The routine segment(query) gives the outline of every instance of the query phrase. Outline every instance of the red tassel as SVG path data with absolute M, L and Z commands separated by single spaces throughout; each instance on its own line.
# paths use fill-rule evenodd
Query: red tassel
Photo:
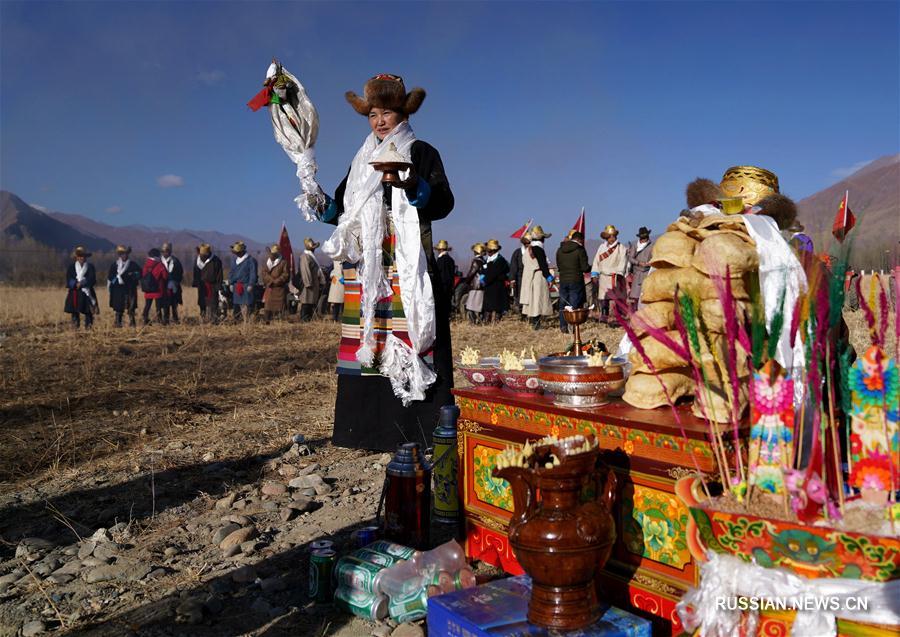
M 255 112 L 269 103 L 271 95 L 271 86 L 266 86 L 247 103 L 248 107 Z

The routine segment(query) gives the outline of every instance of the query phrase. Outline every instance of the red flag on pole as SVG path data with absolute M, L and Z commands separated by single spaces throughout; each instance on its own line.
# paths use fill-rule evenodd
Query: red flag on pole
M 578 219 L 570 232 L 570 237 L 572 232 L 579 232 L 586 237 L 585 226 L 585 211 L 584 207 L 582 207 L 580 215 Z
M 523 237 L 530 227 L 532 223 L 533 219 L 529 219 L 526 223 L 511 234 L 510 237 L 515 239 L 519 239 Z
M 279 247 L 282 258 L 289 263 L 290 281 L 292 281 L 295 273 L 295 267 L 291 243 L 289 237 L 285 224 L 283 224 L 279 240 Z
M 841 201 L 839 208 L 833 223 L 832 233 L 839 242 L 842 242 L 850 231 L 855 225 L 856 220 L 849 206 L 849 191 L 846 191 L 844 197 Z

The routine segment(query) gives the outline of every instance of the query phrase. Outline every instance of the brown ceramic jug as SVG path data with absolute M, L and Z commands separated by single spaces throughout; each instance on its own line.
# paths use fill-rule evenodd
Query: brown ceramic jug
M 610 468 L 602 479 L 603 471 L 597 466 L 599 449 L 578 452 L 585 439 L 579 438 L 536 447 L 528 468 L 512 467 L 494 469 L 493 475 L 509 481 L 513 492 L 514 514 L 509 525 L 510 543 L 521 566 L 532 579 L 532 590 L 527 620 L 535 625 L 562 630 L 578 630 L 595 622 L 601 614 L 594 584 L 595 573 L 608 561 L 616 535 L 615 525 L 611 510 L 615 498 L 617 478 Z M 580 496 L 587 485 L 593 488 L 593 498 L 583 503 Z M 556 467 L 544 468 L 552 453 L 561 461 Z

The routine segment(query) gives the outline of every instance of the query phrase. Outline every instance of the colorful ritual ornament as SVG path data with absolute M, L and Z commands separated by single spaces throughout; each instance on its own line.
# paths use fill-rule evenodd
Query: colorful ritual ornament
M 794 412 L 793 405 L 793 381 L 775 361 L 771 359 L 758 371 L 753 373 L 753 378 L 750 384 L 751 408 L 751 426 L 749 446 L 749 483 L 751 489 L 756 488 L 768 494 L 785 495 L 784 470 L 792 467 L 793 431 Z
M 850 452 L 852 466 L 850 478 L 851 485 L 859 489 L 864 500 L 874 503 L 885 504 L 889 494 L 896 490 L 898 482 L 897 466 L 900 459 L 900 440 L 898 436 L 898 412 L 900 408 L 900 377 L 896 363 L 887 357 L 879 346 L 873 345 L 850 369 L 849 384 L 852 398 L 850 419 L 851 423 Z

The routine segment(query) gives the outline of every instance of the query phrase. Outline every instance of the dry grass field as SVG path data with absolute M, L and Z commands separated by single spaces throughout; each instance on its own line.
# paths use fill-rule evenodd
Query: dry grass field
M 104 290 L 99 289 L 101 312 L 93 331 L 74 331 L 62 309 L 65 292 L 59 288 L 0 288 L 0 637 L 17 633 L 26 621 L 42 620 L 49 630 L 88 635 L 369 635 L 373 625 L 306 600 L 306 553 L 309 541 L 325 536 L 345 543 L 351 530 L 374 519 L 385 458 L 329 445 L 336 386 L 334 366 L 340 329 L 324 319 L 301 325 L 294 317 L 272 323 L 201 325 L 191 291 L 187 291 L 182 325 L 115 329 Z M 83 572 L 63 585 L 34 571 L 44 562 L 65 563 L 98 528 L 115 529 L 116 562 L 153 570 L 143 579 L 87 583 Z M 572 341 L 552 326 L 538 332 L 510 317 L 496 326 L 473 326 L 457 321 L 453 327 L 454 350 L 473 345 L 486 354 L 532 346 L 538 354 L 561 350 Z M 261 489 L 269 481 L 287 481 L 312 461 L 334 486 L 332 494 L 295 519 Z M 259 546 L 228 559 L 209 537 L 230 518 L 246 516 L 259 531 Z M 48 540 L 58 547 L 34 562 L 19 541 L 32 536 Z M 867 345 L 865 323 L 860 312 L 846 314 L 856 348 Z M 622 332 L 594 324 L 586 328 L 585 339 L 599 338 L 613 348 Z M 302 434 L 312 455 L 299 457 L 290 436 Z M 222 497 L 245 503 L 246 509 L 220 510 Z M 188 612 L 193 602 L 203 605 L 199 619 Z M 267 593 L 264 583 L 274 579 L 281 583 Z M 254 575 L 248 582 L 238 577 L 248 569 Z

